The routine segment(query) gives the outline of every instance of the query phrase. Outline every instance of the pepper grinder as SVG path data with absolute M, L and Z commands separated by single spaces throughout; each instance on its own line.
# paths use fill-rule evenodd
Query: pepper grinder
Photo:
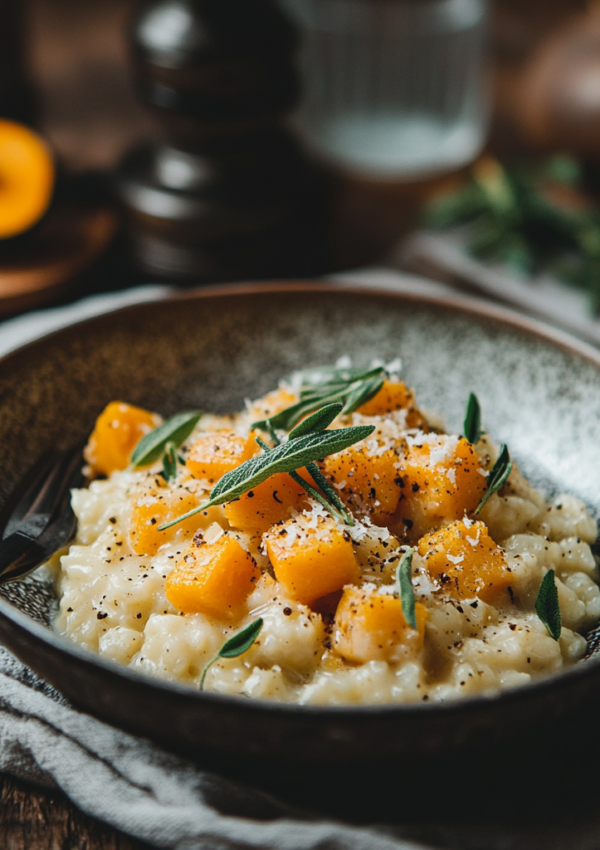
M 299 82 L 293 58 L 298 39 L 295 28 L 273 0 L 156 0 L 144 4 L 131 26 L 131 39 L 137 92 L 158 121 L 159 141 L 139 146 L 125 157 L 117 172 L 117 188 L 125 208 L 133 254 L 139 268 L 149 274 L 185 282 L 315 274 L 326 269 L 327 182 L 305 157 L 284 121 L 299 99 Z
M 26 51 L 26 25 L 24 4 L 13 0 L 0 0 L 0 117 L 31 124 L 37 117 L 37 102 L 27 66 Z

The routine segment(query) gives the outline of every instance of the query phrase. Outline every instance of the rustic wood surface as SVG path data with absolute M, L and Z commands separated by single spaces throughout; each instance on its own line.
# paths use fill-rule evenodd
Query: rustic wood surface
M 0 849 L 5 850 L 146 850 L 147 845 L 122 834 L 82 814 L 62 794 L 42 792 L 4 777 L 0 777 Z

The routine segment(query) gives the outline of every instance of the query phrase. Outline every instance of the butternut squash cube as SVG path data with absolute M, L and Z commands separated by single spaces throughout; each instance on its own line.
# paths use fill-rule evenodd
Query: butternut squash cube
M 425 418 L 416 406 L 414 394 L 403 382 L 386 380 L 376 395 L 360 407 L 357 412 L 365 416 L 381 416 L 396 411 L 406 409 L 406 423 L 408 428 L 414 428 L 425 429 L 427 424 Z
M 406 535 L 412 542 L 445 522 L 456 520 L 475 510 L 487 486 L 486 476 L 478 456 L 471 444 L 463 438 L 451 437 L 443 435 L 427 435 L 422 443 L 409 447 L 403 456 L 397 473 L 401 488 L 400 500 L 390 527 L 399 536 Z
M 340 497 L 350 510 L 370 517 L 374 524 L 383 525 L 390 520 L 398 504 L 401 493 L 397 468 L 399 458 L 395 451 L 390 449 L 380 454 L 370 454 L 364 445 L 361 449 L 353 447 L 325 458 L 321 465 L 322 471 L 327 479 L 335 486 Z
M 236 619 L 246 599 L 260 577 L 261 573 L 255 561 L 234 536 L 225 532 L 211 544 L 194 539 L 185 551 L 182 559 L 168 576 L 166 582 L 166 598 L 177 608 L 185 614 L 202 613 L 221 619 Z
M 194 534 L 202 522 L 202 517 L 198 514 L 164 531 L 158 531 L 159 526 L 188 512 L 200 504 L 198 496 L 184 486 L 170 487 L 156 485 L 133 496 L 132 503 L 129 538 L 131 547 L 137 555 L 154 555 L 163 543 L 176 539 L 185 539 Z
M 100 414 L 84 451 L 85 460 L 91 467 L 94 474 L 110 475 L 114 471 L 125 469 L 128 465 L 133 450 L 141 438 L 159 425 L 161 421 L 160 417 L 149 411 L 123 402 L 113 401 Z
M 225 505 L 225 516 L 232 527 L 243 531 L 264 533 L 275 524 L 287 519 L 290 515 L 290 509 L 294 508 L 299 511 L 309 507 L 309 501 L 305 490 L 286 473 L 277 473 L 236 500 Z M 302 469 L 298 473 L 310 483 L 314 483 L 306 470 Z
M 422 649 L 427 611 L 421 603 L 416 603 L 415 609 L 417 629 L 413 630 L 407 623 L 402 612 L 401 600 L 393 595 L 351 587 L 346 587 L 335 614 L 333 634 L 333 650 L 348 660 L 360 663 L 365 663 L 372 660 L 399 661 L 409 654 L 416 654 Z
M 333 521 L 319 516 L 316 525 L 312 527 L 305 517 L 301 516 L 274 527 L 264 538 L 268 554 L 277 580 L 291 597 L 308 606 L 319 598 L 340 590 L 346 585 L 358 581 L 360 570 L 349 536 L 340 530 Z
M 257 453 L 259 449 L 254 439 L 254 434 L 247 436 L 238 435 L 235 431 L 225 430 L 201 436 L 192 446 L 186 460 L 186 465 L 192 475 L 198 479 L 207 479 L 211 484 L 217 482 L 224 474 L 233 470 Z
M 424 537 L 419 541 L 418 552 L 425 560 L 426 568 L 432 578 L 436 580 L 450 597 L 461 599 L 477 597 L 493 605 L 511 586 L 511 571 L 506 560 L 505 553 L 491 538 L 485 525 L 481 522 L 458 521 Z

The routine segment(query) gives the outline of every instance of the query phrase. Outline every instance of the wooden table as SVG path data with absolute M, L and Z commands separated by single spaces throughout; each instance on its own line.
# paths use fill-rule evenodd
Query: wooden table
M 41 792 L 11 779 L 0 777 L 0 847 L 4 850 L 145 850 L 149 845 L 130 838 L 82 814 L 60 793 Z

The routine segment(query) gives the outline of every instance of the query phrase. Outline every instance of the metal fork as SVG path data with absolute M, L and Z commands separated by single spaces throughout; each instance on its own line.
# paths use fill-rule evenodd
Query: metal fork
M 77 521 L 70 504 L 70 489 L 83 486 L 85 478 L 81 470 L 83 462 L 82 446 L 75 449 L 48 452 L 35 464 L 9 499 L 4 514 L 5 522 L 0 543 L 0 584 L 23 578 L 49 559 L 52 555 L 72 539 L 76 531 Z

